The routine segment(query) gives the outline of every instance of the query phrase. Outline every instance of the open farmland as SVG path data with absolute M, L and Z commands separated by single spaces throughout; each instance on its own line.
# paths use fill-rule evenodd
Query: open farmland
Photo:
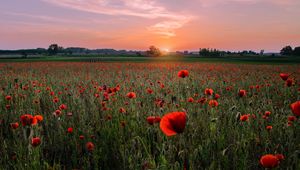
M 167 169 L 264 169 L 264 167 L 283 169 L 300 169 L 300 137 L 299 102 L 291 107 L 291 104 L 300 100 L 300 72 L 299 65 L 254 65 L 240 64 L 186 63 L 169 62 L 163 63 L 117 63 L 57 62 L 43 62 L 21 63 L 0 63 L 0 137 L 0 169 Z M 275 159 L 267 162 L 261 158 L 265 155 Z

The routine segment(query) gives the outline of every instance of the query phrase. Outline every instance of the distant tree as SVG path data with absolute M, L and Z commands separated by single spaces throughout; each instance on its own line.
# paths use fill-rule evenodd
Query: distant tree
M 299 56 L 300 56 L 300 45 L 299 47 L 295 47 L 293 51 L 293 54 Z
M 202 56 L 209 56 L 216 57 L 224 55 L 226 52 L 217 50 L 217 49 L 202 48 L 200 48 L 199 51 L 199 55 Z
M 58 52 L 62 52 L 63 51 L 63 47 L 59 46 L 57 45 L 59 44 L 51 44 L 48 49 L 48 54 L 51 55 L 56 55 Z
M 158 48 L 154 46 L 150 46 L 148 51 L 146 51 L 147 55 L 151 57 L 157 57 L 162 55 L 162 54 L 159 48 Z
M 199 51 L 199 55 L 202 56 L 209 56 L 210 53 L 209 49 L 205 48 L 200 48 Z
M 58 45 L 56 44 L 51 44 L 48 49 L 49 56 L 50 55 L 54 55 L 58 53 Z
M 281 55 L 291 55 L 293 52 L 293 50 L 291 46 L 287 46 L 283 48 L 282 48 L 280 52 Z

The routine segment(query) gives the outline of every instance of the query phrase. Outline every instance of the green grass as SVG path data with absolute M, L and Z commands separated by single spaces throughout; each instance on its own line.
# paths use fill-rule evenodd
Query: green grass
M 82 62 L 172 62 L 205 62 L 232 63 L 267 64 L 300 64 L 300 56 L 237 56 L 215 57 L 210 57 L 188 56 L 172 56 L 152 57 L 147 57 L 127 56 L 129 55 L 123 56 L 106 56 L 84 55 L 79 55 L 77 56 L 37 56 L 26 58 L 28 59 L 16 58 L 12 59 L 8 58 L 4 58 L 0 59 L 0 62 L 38 62 L 43 61 L 47 62 L 54 61 L 62 61 L 69 62 L 67 61 Z

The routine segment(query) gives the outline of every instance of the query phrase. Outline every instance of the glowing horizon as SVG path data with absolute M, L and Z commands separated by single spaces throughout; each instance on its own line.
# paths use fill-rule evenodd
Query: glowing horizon
M 300 46 L 300 25 L 297 21 L 300 17 L 300 0 L 192 0 L 188 1 L 182 0 L 89 0 L 82 1 L 76 0 L 29 0 L 25 1 L 17 0 L 12 0 L 0 3 L 0 21 L 3 25 L 0 29 L 0 49 L 13 49 L 47 47 L 53 42 L 65 47 L 108 48 L 134 50 L 145 50 L 152 44 L 164 50 L 172 51 L 181 50 L 197 50 L 201 48 L 214 48 L 222 50 L 230 50 L 234 51 L 247 50 L 259 51 L 261 50 L 278 52 L 285 45 Z

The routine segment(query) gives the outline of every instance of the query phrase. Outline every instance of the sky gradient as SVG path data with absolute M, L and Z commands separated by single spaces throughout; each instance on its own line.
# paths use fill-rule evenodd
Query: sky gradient
M 143 50 L 147 49 L 151 44 L 163 49 L 176 50 L 197 50 L 204 47 L 235 51 L 244 50 L 260 51 L 262 49 L 269 52 L 278 52 L 284 45 L 300 46 L 300 0 L 25 0 L 0 0 L 0 49 L 11 49 L 47 47 L 52 43 L 57 43 L 62 46 L 67 47 L 108 48 L 122 49 Z

